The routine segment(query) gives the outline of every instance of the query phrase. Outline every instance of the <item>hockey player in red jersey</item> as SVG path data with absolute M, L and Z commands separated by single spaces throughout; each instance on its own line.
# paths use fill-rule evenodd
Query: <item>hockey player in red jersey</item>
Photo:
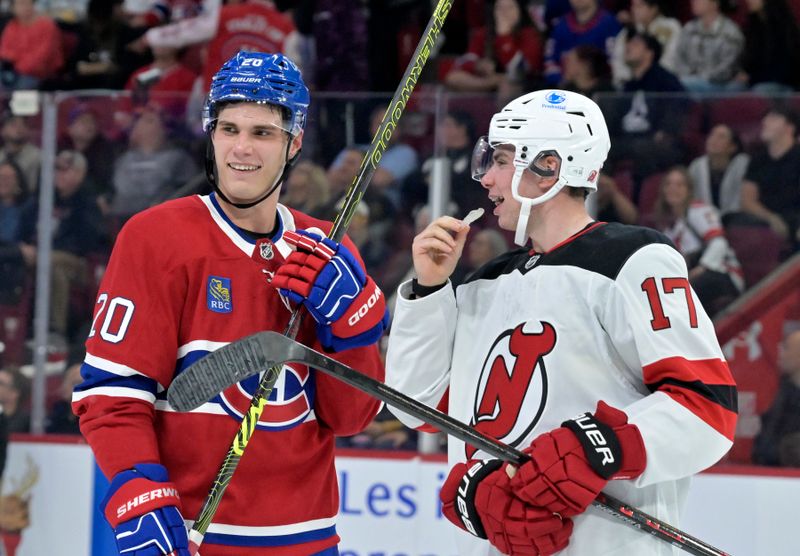
M 596 189 L 598 175 L 611 146 L 604 117 L 595 103 L 580 94 L 547 89 L 516 98 L 492 118 L 488 135 L 477 142 L 472 169 L 492 203 L 500 227 L 513 232 L 520 247 L 485 264 L 454 291 L 446 285 L 463 250 L 469 226 L 447 215 L 436 220 L 414 239 L 412 250 L 417 279 L 401 284 L 387 353 L 387 383 L 426 404 L 436 406 L 481 431 L 525 451 L 532 460 L 515 469 L 456 439 L 449 439 L 448 458 L 452 468 L 441 491 L 444 515 L 460 528 L 458 542 L 460 555 L 666 555 L 678 550 L 597 510 L 591 503 L 602 490 L 676 526 L 692 475 L 717 462 L 732 445 L 736 419 L 736 388 L 709 319 L 689 284 L 684 259 L 663 235 L 651 229 L 593 221 L 585 208 L 585 196 Z M 425 429 L 421 422 L 399 412 L 398 416 L 409 426 Z
M 191 413 L 177 413 L 168 404 L 165 393 L 174 377 L 198 358 L 235 340 L 262 330 L 283 331 L 296 302 L 310 311 L 297 336 L 303 343 L 339 353 L 338 357 L 378 379 L 384 378 L 376 344 L 387 321 L 384 299 L 364 270 L 359 254 L 349 237 L 339 244 L 323 237 L 332 226 L 277 203 L 287 170 L 300 154 L 309 96 L 297 67 L 282 54 L 239 53 L 225 63 L 215 76 L 203 116 L 209 139 L 206 168 L 215 193 L 170 201 L 133 216 L 120 233 L 100 289 L 82 371 L 83 381 L 73 392 L 73 409 L 104 473 L 112 481 L 102 509 L 114 530 L 120 555 L 188 555 L 185 519 L 197 515 L 259 381 L 257 375 L 236 384 Z M 351 435 L 363 429 L 378 412 L 379 402 L 303 365 L 285 365 L 250 442 L 203 541 L 202 556 L 337 555 L 338 490 L 334 464 L 334 435 Z

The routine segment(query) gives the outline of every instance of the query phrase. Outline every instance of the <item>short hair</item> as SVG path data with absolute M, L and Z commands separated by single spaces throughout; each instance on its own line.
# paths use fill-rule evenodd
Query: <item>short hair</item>
M 88 168 L 88 164 L 84 155 L 78 151 L 74 150 L 63 150 L 57 155 L 56 162 L 56 166 L 60 163 L 66 164 L 71 168 L 73 168 L 85 173 Z
M 452 110 L 445 115 L 451 118 L 459 125 L 465 128 L 469 138 L 475 139 L 476 127 L 475 121 L 471 113 L 465 110 Z
M 795 110 L 788 106 L 780 104 L 776 104 L 768 109 L 765 115 L 774 114 L 783 117 L 788 123 L 794 127 L 796 132 L 800 129 L 800 118 Z
M 597 46 L 588 44 L 577 45 L 573 50 L 574 55 L 580 60 L 586 63 L 590 69 L 593 76 L 599 78 L 607 78 L 611 76 L 611 69 L 608 60 L 607 54 Z
M 654 59 L 656 61 L 660 60 L 663 51 L 663 47 L 656 37 L 651 34 L 644 31 L 639 31 L 634 28 L 629 28 L 627 42 L 639 38 L 644 43 L 645 47 L 653 53 Z

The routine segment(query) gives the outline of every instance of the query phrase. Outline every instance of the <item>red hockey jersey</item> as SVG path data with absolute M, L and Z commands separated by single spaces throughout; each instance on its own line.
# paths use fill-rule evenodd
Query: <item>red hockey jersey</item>
M 271 238 L 255 238 L 235 226 L 221 209 L 214 195 L 170 201 L 134 216 L 120 233 L 98 296 L 82 374 L 85 381 L 74 390 L 73 409 L 104 473 L 109 477 L 140 462 L 158 462 L 166 466 L 181 495 L 184 518 L 195 518 L 239 427 L 257 385 L 258 375 L 233 386 L 194 411 L 179 414 L 169 406 L 165 393 L 174 377 L 198 358 L 237 339 L 262 330 L 283 331 L 291 313 L 284 300 L 266 281 L 292 250 L 282 238 L 284 230 L 305 229 L 329 231 L 331 225 L 278 205 L 278 229 Z M 334 462 L 334 435 L 354 434 L 364 428 L 379 410 L 379 402 L 326 375 L 295 364 L 285 367 L 253 435 L 206 535 L 201 552 L 204 556 L 309 555 L 338 543 L 334 520 L 338 511 L 338 493 Z M 336 357 L 382 381 L 383 371 L 376 347 L 349 349 Z M 306 318 L 297 339 L 319 350 L 312 319 Z M 357 253 L 350 239 L 344 239 L 348 248 Z

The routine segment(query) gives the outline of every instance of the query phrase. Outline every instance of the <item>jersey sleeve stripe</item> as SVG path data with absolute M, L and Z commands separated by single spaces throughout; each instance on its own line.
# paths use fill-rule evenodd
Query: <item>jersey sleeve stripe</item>
M 723 435 L 732 440 L 735 429 L 737 410 L 737 395 L 736 386 L 726 363 L 720 359 L 698 360 L 691 361 L 681 357 L 674 357 L 664 359 L 644 367 L 643 371 L 645 383 L 651 392 L 662 391 L 680 403 Z
M 154 403 L 159 386 L 156 381 L 140 374 L 130 375 L 121 375 L 98 368 L 84 362 L 81 368 L 81 376 L 85 380 L 74 388 L 73 401 L 78 401 L 86 397 L 94 395 L 103 395 L 117 397 L 130 397 Z
M 697 391 L 677 383 L 665 382 L 655 390 L 663 392 L 696 415 L 710 426 L 733 442 L 737 419 L 737 413 L 722 406 L 714 403 L 710 403 L 707 397 Z M 735 387 L 719 387 L 723 389 L 729 389 L 735 395 Z

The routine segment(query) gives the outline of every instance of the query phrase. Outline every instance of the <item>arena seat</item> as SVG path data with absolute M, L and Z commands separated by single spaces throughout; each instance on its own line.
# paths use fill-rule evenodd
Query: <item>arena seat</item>
M 726 227 L 726 236 L 742 266 L 745 282 L 748 288 L 752 287 L 766 276 L 780 264 L 781 252 L 784 246 L 784 240 L 778 236 L 767 226 L 733 224 Z

